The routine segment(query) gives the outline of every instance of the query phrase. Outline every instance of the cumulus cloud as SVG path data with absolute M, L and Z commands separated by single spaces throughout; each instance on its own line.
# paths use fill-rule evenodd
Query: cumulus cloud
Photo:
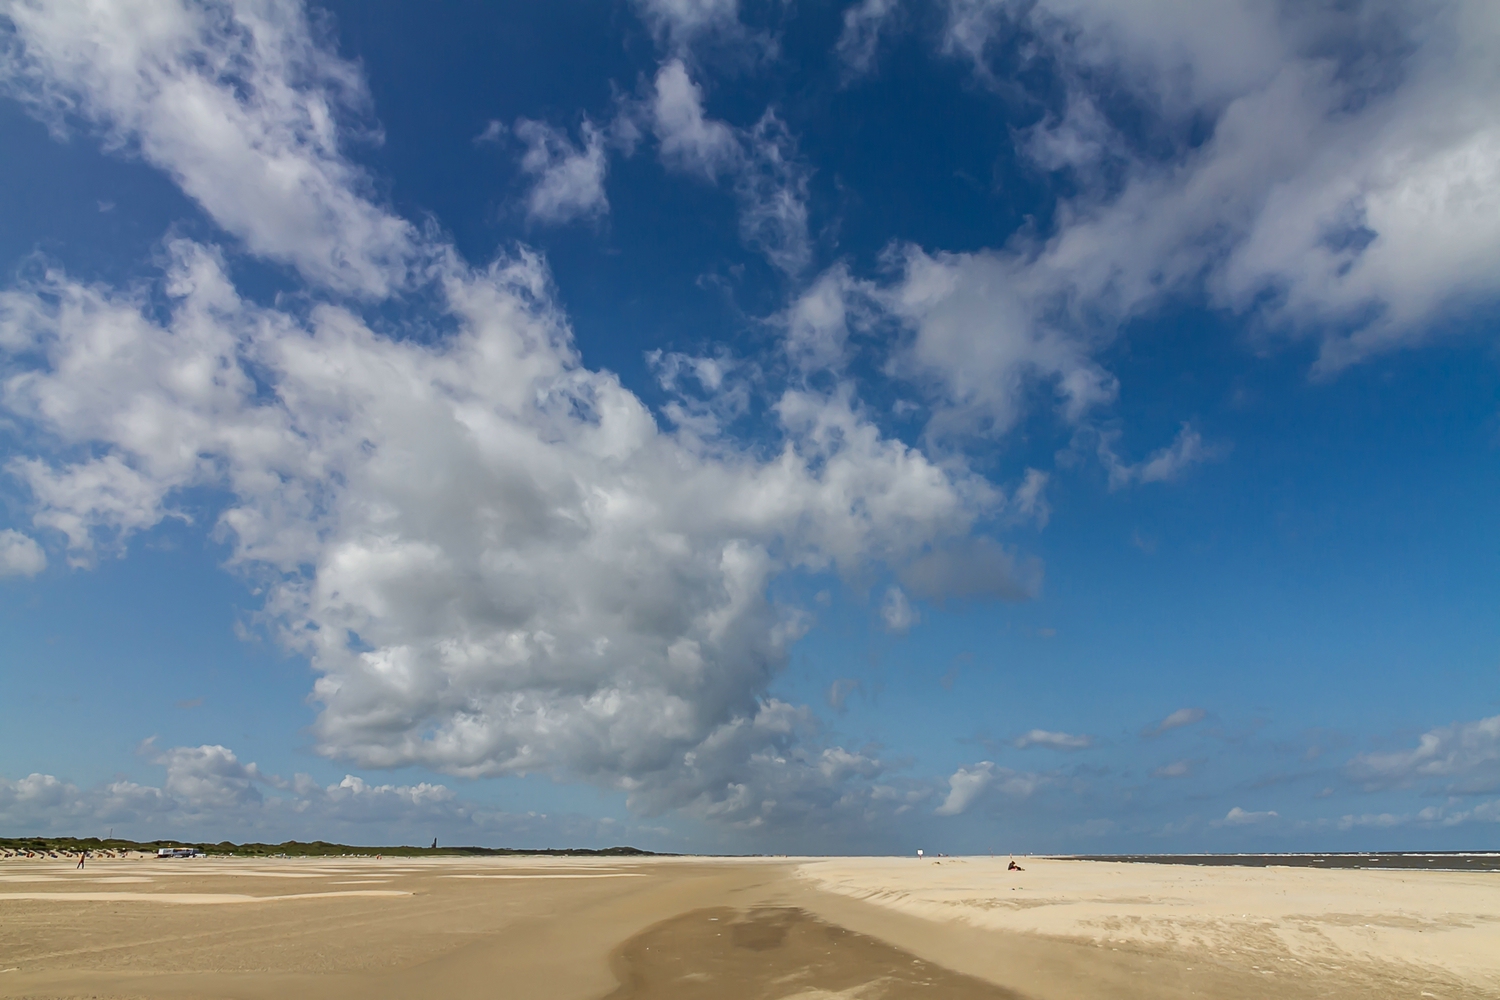
M 1232 827 L 1262 824 L 1279 818 L 1279 814 L 1275 811 L 1249 811 L 1237 806 L 1230 809 L 1222 819 L 1213 822 L 1213 826 L 1225 826 Z
M 1143 735 L 1148 737 L 1157 736 L 1172 730 L 1194 724 L 1202 720 L 1206 714 L 1203 709 L 1190 707 L 1176 710 L 1154 725 L 1148 727 L 1143 731 Z
M 800 372 L 836 371 L 842 368 L 845 361 L 850 330 L 851 313 L 858 315 L 862 283 L 852 277 L 846 265 L 838 264 L 824 272 L 796 297 L 780 318 L 784 331 L 783 346 L 789 358 Z
M 576 219 L 597 217 L 608 212 L 609 204 L 604 188 L 607 165 L 603 135 L 592 123 L 585 121 L 582 127 L 583 147 L 576 146 L 564 132 L 545 123 L 522 118 L 515 124 L 514 133 L 527 146 L 521 160 L 521 168 L 535 179 L 525 200 L 528 219 L 549 223 L 565 223 Z
M 900 279 L 878 290 L 875 297 L 887 314 L 911 332 L 911 339 L 899 354 L 900 368 L 931 387 L 940 403 L 932 427 L 938 433 L 1002 433 L 1014 426 L 1035 386 L 1053 393 L 1060 411 L 1070 420 L 1079 421 L 1094 408 L 1116 398 L 1117 381 L 1092 359 L 1099 338 L 1050 316 L 1059 283 L 1071 281 L 1071 266 L 1007 252 L 933 253 L 910 245 L 895 248 L 889 257 Z
M 999 766 L 990 761 L 982 761 L 974 765 L 958 768 L 948 779 L 949 791 L 943 802 L 933 812 L 939 816 L 955 816 L 963 813 L 987 791 L 992 788 L 1002 794 L 1015 798 L 1026 798 L 1047 783 L 1048 779 L 1042 775 L 1029 772 L 1019 772 Z
M 1092 742 L 1092 738 L 1086 735 L 1078 735 L 1061 732 L 1033 729 L 1012 740 L 1013 745 L 1019 749 L 1037 746 L 1069 751 L 1087 748 Z
M 912 607 L 905 593 L 900 587 L 892 586 L 887 589 L 879 611 L 882 622 L 887 631 L 903 634 L 920 621 L 920 613 Z
M 421 764 L 468 775 L 540 771 L 630 787 L 766 733 L 757 701 L 801 628 L 796 611 L 771 604 L 765 590 L 775 575 L 798 568 L 851 570 L 873 558 L 902 566 L 945 537 L 965 531 L 989 494 L 983 483 L 939 469 L 910 448 L 884 437 L 840 400 L 790 392 L 777 404 L 784 447 L 764 460 L 737 452 L 732 441 L 666 433 L 613 376 L 581 367 L 536 259 L 522 256 L 476 272 L 452 263 L 441 290 L 457 332 L 439 345 L 388 339 L 345 311 L 321 306 L 304 318 L 252 305 L 237 296 L 213 251 L 179 240 L 166 286 L 171 306 L 162 324 L 143 314 L 136 300 L 54 274 L 8 294 L 26 300 L 18 335 L 42 363 L 6 382 L 3 400 L 10 412 L 59 440 L 96 446 L 87 458 L 20 459 L 10 467 L 32 490 L 37 525 L 59 531 L 81 562 L 172 514 L 175 491 L 210 484 L 233 495 L 218 527 L 233 544 L 232 565 L 272 574 L 266 620 L 318 669 L 319 747 L 367 766 Z
M 286 779 L 265 773 L 224 746 L 174 747 L 158 753 L 149 742 L 143 748 L 166 775 L 160 787 L 116 779 L 87 789 L 42 773 L 15 779 L 0 776 L 0 821 L 7 829 L 67 835 L 111 825 L 126 836 L 217 840 L 232 834 L 238 838 L 307 839 L 388 837 L 390 843 L 421 841 L 433 836 L 470 843 L 542 846 L 564 836 L 603 844 L 614 843 L 627 832 L 619 822 L 530 814 L 512 814 L 462 798 L 442 784 L 373 784 L 354 774 L 326 787 L 304 773 Z
M 992 781 L 995 768 L 994 763 L 985 761 L 978 764 L 971 768 L 959 767 L 948 780 L 950 790 L 944 801 L 935 811 L 935 815 L 946 816 L 958 815 L 964 812 Z
M 33 525 L 58 537 L 77 566 L 123 549 L 133 535 L 176 516 L 184 490 L 208 489 L 225 498 L 215 529 L 229 547 L 229 567 L 255 577 L 265 598 L 259 622 L 315 669 L 316 749 L 362 767 L 424 766 L 466 776 L 536 773 L 623 789 L 638 812 L 678 809 L 745 827 L 837 811 L 904 807 L 877 757 L 828 744 L 808 710 L 769 698 L 768 688 L 806 624 L 802 611 L 770 599 L 771 583 L 785 573 L 893 573 L 923 593 L 999 594 L 1013 558 L 993 544 L 961 559 L 954 543 L 1004 503 L 983 478 L 881 433 L 846 381 L 823 391 L 795 384 L 771 399 L 753 443 L 743 444 L 712 421 L 671 420 L 713 411 L 715 394 L 732 390 L 729 362 L 692 365 L 707 401 L 682 395 L 666 426 L 613 375 L 583 365 L 541 259 L 523 250 L 475 268 L 446 243 L 393 219 L 366 197 L 363 176 L 341 156 L 329 118 L 334 73 L 344 96 L 363 92 L 351 69 L 314 44 L 299 9 L 273 2 L 240 7 L 141 6 L 137 23 L 79 27 L 98 58 L 78 57 L 64 18 L 72 5 L 20 5 L 8 80 L 46 107 L 70 99 L 169 172 L 253 252 L 295 264 L 313 293 L 265 306 L 242 297 L 218 248 L 170 239 L 158 285 L 111 289 L 51 269 L 8 290 L 0 304 L 0 344 L 10 360 L 0 402 L 28 442 L 5 468 L 30 491 Z M 375 328 L 321 292 L 379 295 L 400 285 L 408 259 L 424 260 L 418 337 Z M 265 790 L 221 755 L 199 751 L 193 766 L 226 795 L 252 798 Z M 217 109 L 214 129 L 186 136 L 159 102 L 179 87 Z M 717 135 L 754 143 L 703 118 L 699 136 L 675 147 L 686 162 L 712 163 Z M 547 171 L 574 155 L 538 132 Z
M 15 576 L 34 576 L 46 568 L 47 562 L 46 554 L 35 540 L 28 536 L 12 529 L 0 530 L 0 577 Z
M 1349 762 L 1346 769 L 1348 775 L 1368 788 L 1385 788 L 1423 783 L 1451 794 L 1474 794 L 1500 790 L 1500 715 L 1471 722 L 1457 723 L 1431 730 L 1420 737 L 1416 746 L 1408 750 L 1359 754 Z
M 1492 98 L 1500 79 L 1493 53 L 1500 36 L 1500 18 L 1485 0 L 1452 0 L 1420 5 L 1272 6 L 1240 0 L 1191 5 L 1172 2 L 1078 4 L 1069 0 L 949 0 L 944 49 L 970 61 L 987 80 L 993 41 L 1021 39 L 1067 93 L 1062 108 L 1038 93 L 1047 118 L 1024 136 L 1023 148 L 1043 170 L 1071 169 L 1084 190 L 1063 204 L 1058 227 L 1040 246 L 1017 244 L 1006 258 L 1009 267 L 1079 319 L 1110 328 L 1152 307 L 1164 295 L 1199 289 L 1218 307 L 1258 315 L 1266 325 L 1321 338 L 1320 370 L 1331 371 L 1379 351 L 1419 340 L 1457 308 L 1496 298 L 1500 280 L 1491 263 L 1500 252 L 1500 112 Z M 1192 137 L 1204 121 L 1210 126 L 1206 142 Z M 1112 169 L 1078 171 L 1105 160 Z
M 737 166 L 741 156 L 740 144 L 734 129 L 724 122 L 707 117 L 703 104 L 703 89 L 692 80 L 682 59 L 672 59 L 663 64 L 656 75 L 650 106 L 651 126 L 658 140 L 660 158 L 669 168 L 697 175 L 714 182 L 720 174 Z
M 109 145 L 131 151 L 170 175 L 215 221 L 260 256 L 292 265 L 308 280 L 337 291 L 380 297 L 405 284 L 416 251 L 414 227 L 365 197 L 371 185 L 365 174 L 342 155 L 340 116 L 366 112 L 369 98 L 358 69 L 315 42 L 303 6 L 294 0 L 237 3 L 226 0 L 131 0 L 103 5 L 82 0 L 19 0 L 6 4 L 0 64 L 0 85 L 60 131 L 75 121 L 100 130 Z
M 264 798 L 257 786 L 264 780 L 256 764 L 242 764 L 231 750 L 220 745 L 204 745 L 197 747 L 178 747 L 167 750 L 155 759 L 157 763 L 165 767 L 167 776 L 163 792 L 178 802 L 203 812 L 228 812 L 262 805 Z

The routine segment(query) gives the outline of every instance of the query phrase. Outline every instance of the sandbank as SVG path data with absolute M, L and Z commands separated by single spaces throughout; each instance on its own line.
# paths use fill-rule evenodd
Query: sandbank
M 467 997 L 705 1000 L 894 1000 L 917 996 L 976 1000 L 1432 997 L 1462 999 L 1500 996 L 1500 873 L 1234 869 L 1023 858 L 1024 872 L 1006 872 L 1006 859 L 433 858 L 206 859 L 172 861 L 105 859 L 77 872 L 66 859 L 5 860 L 0 870 L 0 997 L 234 997 L 246 1000 Z

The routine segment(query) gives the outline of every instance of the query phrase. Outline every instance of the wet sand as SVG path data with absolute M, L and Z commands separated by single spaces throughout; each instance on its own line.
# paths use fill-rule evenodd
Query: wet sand
M 330 859 L 97 860 L 79 872 L 67 861 L 0 861 L 0 997 L 227 997 L 257 1000 L 425 997 L 772 1000 L 951 998 L 958 1000 L 1309 997 L 1500 997 L 1500 876 L 1488 873 L 1223 870 L 1039 859 L 1020 878 L 989 859 L 492 859 Z
M 940 997 L 946 1000 L 1020 1000 L 1019 994 L 976 977 L 954 972 L 880 940 L 826 922 L 799 908 L 766 906 L 745 911 L 722 907 L 695 911 L 656 925 L 617 948 L 613 964 L 621 985 L 606 1000 L 716 1000 L 728 996 L 750 1000 L 767 1000 L 845 997 Z

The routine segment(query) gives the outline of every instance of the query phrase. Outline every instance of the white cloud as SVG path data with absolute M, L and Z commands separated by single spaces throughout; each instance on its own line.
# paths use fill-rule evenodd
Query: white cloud
M 1013 740 L 1013 745 L 1020 750 L 1034 746 L 1040 746 L 1060 750 L 1074 750 L 1086 748 L 1092 744 L 1091 736 L 1033 729 Z
M 1443 818 L 1443 823 L 1451 825 L 1466 822 L 1479 822 L 1500 823 L 1500 800 L 1492 800 L 1477 804 L 1470 809 L 1451 813 Z
M 793 301 L 781 318 L 785 331 L 783 346 L 795 366 L 804 373 L 842 369 L 850 331 L 851 298 L 856 300 L 862 285 L 851 277 L 845 264 L 837 264 L 824 272 Z
M 774 267 L 789 275 L 796 276 L 806 268 L 811 260 L 807 201 L 810 170 L 797 156 L 796 143 L 784 125 L 772 110 L 767 110 L 760 120 L 745 136 L 746 154 L 735 182 L 735 190 L 740 203 L 740 235 L 745 245 L 764 254 Z
M 1043 169 L 1081 169 L 1111 157 L 1118 170 L 1081 172 L 1085 190 L 1061 207 L 1059 226 L 1040 248 L 1017 247 L 1009 260 L 1027 284 L 1051 287 L 1082 324 L 1108 331 L 1172 294 L 1199 289 L 1217 306 L 1257 315 L 1265 325 L 1321 338 L 1320 370 L 1331 371 L 1378 351 L 1419 341 L 1457 310 L 1500 294 L 1500 143 L 1500 66 L 1492 56 L 1500 37 L 1500 16 L 1487 0 L 1446 0 L 1422 5 L 1269 6 L 1244 0 L 1120 2 L 950 0 L 945 49 L 972 61 L 985 78 L 990 40 L 1020 36 L 1055 67 L 1069 94 L 1066 110 L 1027 133 L 1024 148 Z M 1137 118 L 1129 128 L 1109 121 L 1103 104 L 1124 96 Z M 1193 122 L 1212 123 L 1207 141 L 1190 142 Z
M 535 179 L 526 201 L 528 219 L 549 223 L 565 223 L 576 219 L 597 217 L 608 212 L 609 204 L 604 188 L 607 165 L 603 135 L 588 121 L 581 126 L 584 142 L 582 149 L 570 141 L 566 133 L 541 122 L 522 118 L 516 122 L 513 132 L 527 147 L 521 159 L 521 168 Z
M 1347 814 L 1334 821 L 1318 821 L 1323 825 L 1331 825 L 1342 831 L 1365 828 L 1385 829 L 1411 826 L 1431 828 L 1453 827 L 1470 823 L 1500 823 L 1500 800 L 1491 800 L 1478 803 L 1468 808 L 1458 808 L 1451 802 L 1438 806 L 1430 806 L 1413 813 L 1388 813 Z
M 691 79 L 682 60 L 673 58 L 661 66 L 655 79 L 650 108 L 652 129 L 658 140 L 660 158 L 671 169 L 697 175 L 711 182 L 716 181 L 720 174 L 737 168 L 742 154 L 736 131 L 724 122 L 708 118 L 704 110 L 702 88 Z
M 210 250 L 176 241 L 164 323 L 141 314 L 139 301 L 54 274 L 14 291 L 6 342 L 42 362 L 5 383 L 4 406 L 55 441 L 92 445 L 92 458 L 30 458 L 12 465 L 36 498 L 36 524 L 63 532 L 78 562 L 173 513 L 175 490 L 211 485 L 233 496 L 218 525 L 233 547 L 232 564 L 271 577 L 265 620 L 318 670 L 319 749 L 369 767 L 419 764 L 466 775 L 538 772 L 614 785 L 655 803 L 667 787 L 693 801 L 728 788 L 683 790 L 681 769 L 715 779 L 734 763 L 702 764 L 712 748 L 737 752 L 768 733 L 760 698 L 802 627 L 798 613 L 766 599 L 771 579 L 795 568 L 848 571 L 877 560 L 900 568 L 946 538 L 963 534 L 992 496 L 982 480 L 939 468 L 860 418 L 847 398 L 788 391 L 774 410 L 783 447 L 763 460 L 737 450 L 733 440 L 666 433 L 613 376 L 581 367 L 537 260 L 524 256 L 476 273 L 450 260 L 443 278 L 444 313 L 458 330 L 439 344 L 384 338 L 347 312 L 320 306 L 303 318 L 240 300 Z
M 935 814 L 941 816 L 952 816 L 962 814 L 988 786 L 993 778 L 995 768 L 993 762 L 983 761 L 971 768 L 959 767 L 949 779 L 950 790 L 943 803 L 935 810 Z
M 1212 822 L 1212 826 L 1244 826 L 1260 824 L 1279 818 L 1279 814 L 1275 811 L 1249 811 L 1237 806 L 1230 809 L 1223 819 Z
M 425 783 L 411 785 L 373 784 L 354 774 L 326 787 L 303 773 L 286 780 L 242 762 L 231 749 L 221 746 L 175 747 L 156 754 L 148 742 L 145 746 L 155 764 L 166 769 L 161 787 L 117 780 L 82 789 L 51 775 L 35 774 L 14 780 L 0 775 L 0 825 L 43 834 L 70 835 L 111 826 L 122 836 L 217 840 L 233 835 L 237 839 L 261 838 L 273 841 L 349 837 L 357 843 L 369 843 L 371 838 L 388 838 L 386 843 L 421 842 L 435 835 L 447 842 L 491 844 L 503 839 L 511 846 L 548 846 L 557 836 L 603 844 L 619 843 L 629 832 L 617 821 L 509 813 L 462 798 L 444 785 Z
M 1051 511 L 1045 492 L 1050 478 L 1049 474 L 1033 468 L 1028 468 L 1021 484 L 1013 493 L 1011 506 L 1017 518 L 1023 521 L 1031 521 L 1039 528 L 1045 527 L 1049 520 Z
M 1345 815 L 1338 820 L 1337 825 L 1340 830 L 1347 830 L 1359 828 L 1371 828 L 1384 829 L 1408 825 L 1414 822 L 1414 817 L 1408 814 L 1399 814 L 1384 813 L 1380 814 Z
M 902 0 L 858 0 L 844 9 L 841 33 L 835 47 L 835 54 L 843 65 L 846 79 L 866 74 L 874 68 L 881 35 L 898 15 Z
M 661 42 L 680 55 L 695 42 L 706 36 L 725 35 L 735 39 L 744 34 L 739 19 L 739 0 L 634 0 L 642 16 Z
M 785 572 L 865 572 L 921 568 L 925 553 L 943 550 L 1003 500 L 983 479 L 885 436 L 863 414 L 850 385 L 785 390 L 748 446 L 703 419 L 664 429 L 615 376 L 583 367 L 541 261 L 524 251 L 479 270 L 401 222 L 401 254 L 424 258 L 432 285 L 418 326 L 452 331 L 436 341 L 374 332 L 358 315 L 326 303 L 260 306 L 241 298 L 215 248 L 174 239 L 161 286 L 124 291 L 82 282 L 55 270 L 2 294 L 0 342 L 12 362 L 0 401 L 30 442 L 6 467 L 31 491 L 34 525 L 65 538 L 70 561 L 83 566 L 179 511 L 181 491 L 207 487 L 228 498 L 215 528 L 232 549 L 229 564 L 264 583 L 261 622 L 316 670 L 317 749 L 368 768 L 419 765 L 461 775 L 541 774 L 624 789 L 637 810 L 684 808 L 729 824 L 793 822 L 820 802 L 855 811 L 875 807 L 879 760 L 825 744 L 807 710 L 766 698 L 805 616 L 768 598 L 770 583 Z M 295 262 L 312 283 L 378 294 L 400 280 L 351 219 L 385 217 L 362 196 L 363 177 L 340 156 L 331 126 L 311 137 L 281 127 L 327 105 L 328 73 L 338 69 L 349 93 L 363 93 L 352 70 L 312 44 L 300 12 L 276 4 L 191 15 L 166 7 L 111 36 L 87 27 L 107 79 L 161 84 L 102 94 L 78 59 L 29 57 L 17 79 L 44 97 L 83 91 L 164 166 L 254 252 Z M 716 135 L 731 144 L 736 168 L 786 140 L 759 131 L 743 136 L 707 119 L 681 64 L 663 71 L 690 104 L 665 147 L 712 173 Z M 239 160 L 200 162 L 156 103 L 178 84 L 216 103 Z M 710 414 L 736 387 L 731 360 L 698 359 L 699 401 L 677 389 L 676 415 Z M 203 754 L 174 771 L 251 799 L 259 787 L 221 755 Z M 73 52 L 58 21 L 68 7 L 24 8 L 26 47 Z M 522 122 L 536 139 L 547 213 L 581 206 L 544 181 L 574 153 Z M 286 212 L 329 223 L 297 238 L 260 222 Z M 228 176 L 294 179 L 290 189 L 214 187 Z M 228 192 L 284 199 L 242 220 Z M 1002 565 L 965 570 L 985 587 Z M 242 22 L 263 9 L 274 22 Z
M 879 608 L 880 616 L 886 630 L 895 633 L 904 633 L 921 620 L 921 615 L 910 603 L 905 593 L 899 586 L 889 586 Z
M 1022 151 L 1033 163 L 1047 171 L 1070 170 L 1089 179 L 1102 163 L 1118 155 L 1120 142 L 1095 102 L 1085 94 L 1071 90 L 1064 113 L 1060 116 L 1049 114 L 1039 122 L 1020 133 Z
M 255 764 L 242 764 L 231 750 L 219 745 L 205 745 L 197 747 L 178 747 L 167 750 L 155 760 L 166 768 L 167 776 L 163 790 L 165 794 L 197 811 L 210 812 L 227 812 L 260 806 L 265 799 L 257 786 L 263 779 Z
M 1121 460 L 1113 450 L 1114 435 L 1100 435 L 1097 448 L 1101 463 L 1108 473 L 1110 488 L 1114 490 L 1135 483 L 1165 482 L 1177 479 L 1189 466 L 1220 457 L 1225 452 L 1222 446 L 1206 444 L 1199 433 L 1189 425 L 1184 424 L 1170 444 L 1154 452 L 1143 461 L 1132 465 Z
M 665 167 L 716 183 L 721 176 L 729 176 L 740 207 L 740 236 L 745 245 L 764 254 L 775 267 L 792 276 L 800 273 L 811 260 L 807 204 L 810 170 L 797 154 L 795 141 L 774 111 L 768 108 L 754 127 L 740 130 L 705 114 L 702 88 L 692 80 L 682 59 L 670 59 L 659 68 L 649 102 L 650 127 L 658 142 L 659 155 Z
M 1206 714 L 1202 708 L 1189 707 L 1179 709 L 1173 712 L 1153 726 L 1148 727 L 1143 733 L 1144 736 L 1156 736 L 1172 730 L 1190 725 L 1202 720 Z
M 932 386 L 942 405 L 933 418 L 933 429 L 941 433 L 1004 433 L 1020 418 L 1034 385 L 1050 389 L 1067 419 L 1079 421 L 1093 408 L 1116 398 L 1116 380 L 1092 360 L 1096 339 L 1068 324 L 1047 319 L 1063 282 L 1061 262 L 1033 261 L 1015 253 L 987 251 L 960 254 L 932 253 L 911 245 L 895 248 L 890 258 L 900 269 L 900 280 L 877 292 L 876 298 L 888 313 L 912 332 L 910 343 L 897 357 L 899 370 Z
M 1416 746 L 1410 750 L 1366 753 L 1355 756 L 1347 766 L 1347 773 L 1355 780 L 1371 788 L 1398 786 L 1426 782 L 1451 794 L 1473 794 L 1500 790 L 1500 715 L 1471 722 L 1457 723 L 1431 730 L 1420 737 Z
M 1184 759 L 1169 763 L 1151 771 L 1153 777 L 1170 779 L 1184 777 L 1191 773 L 1194 764 L 1192 760 Z
M 183 491 L 205 489 L 226 498 L 215 525 L 233 569 L 254 577 L 265 599 L 259 622 L 315 669 L 316 749 L 362 767 L 422 766 L 466 776 L 536 773 L 623 789 L 638 812 L 676 809 L 741 827 L 912 806 L 921 788 L 896 793 L 880 759 L 828 743 L 808 710 L 767 696 L 806 615 L 768 596 L 784 573 L 891 574 L 922 597 L 1028 597 L 1040 570 L 991 540 L 960 547 L 977 520 L 1007 513 L 1007 499 L 955 459 L 938 463 L 875 426 L 847 381 L 785 388 L 746 444 L 723 431 L 743 385 L 732 358 L 658 360 L 695 378 L 670 378 L 667 427 L 613 375 L 583 366 L 541 260 L 524 250 L 481 269 L 368 200 L 365 177 L 341 155 L 333 111 L 365 99 L 355 70 L 314 44 L 300 9 L 272 0 L 259 5 L 188 7 L 144 4 L 85 24 L 77 6 L 19 4 L 8 84 L 54 112 L 67 102 L 170 174 L 253 253 L 294 264 L 313 288 L 269 307 L 242 297 L 215 247 L 171 239 L 160 284 L 113 290 L 52 270 L 0 293 L 0 343 L 9 363 L 0 398 L 22 441 L 5 470 L 30 490 L 33 525 L 64 542 L 70 562 L 84 566 L 181 510 Z M 778 191 L 800 192 L 789 139 L 773 117 L 744 132 L 704 117 L 700 94 L 678 61 L 659 74 L 654 114 L 665 159 L 711 178 L 761 169 L 768 183 L 735 181 L 752 225 L 745 238 L 791 269 L 806 216 L 776 209 Z M 280 789 L 219 747 L 166 753 L 163 789 L 118 788 L 111 795 L 267 809 Z M 591 152 L 522 122 L 535 141 L 540 215 L 586 210 L 588 192 L 566 165 Z M 384 294 L 406 283 L 410 261 L 424 261 L 415 337 L 377 330 L 318 292 Z M 1034 511 L 1041 491 L 1023 486 L 1016 502 Z
M 126 0 L 106 5 L 79 0 L 13 0 L 5 5 L 9 38 L 0 55 L 0 84 L 59 129 L 77 119 L 101 129 L 110 145 L 133 151 L 164 171 L 220 225 L 258 255 L 293 265 L 309 280 L 338 291 L 381 297 L 405 283 L 415 249 L 413 226 L 369 201 L 367 176 L 341 155 L 340 114 L 366 111 L 369 99 L 357 68 L 316 44 L 302 6 L 293 0 L 188 3 L 184 0 Z
M 1028 772 L 1019 772 L 998 766 L 990 761 L 982 761 L 974 765 L 958 768 L 948 779 L 949 791 L 943 803 L 934 810 L 934 814 L 940 816 L 953 816 L 963 813 L 985 792 L 991 788 L 1014 798 L 1026 798 L 1049 782 L 1046 776 Z
M 46 554 L 34 539 L 12 529 L 0 530 L 0 577 L 15 576 L 34 576 L 46 568 L 47 562 Z

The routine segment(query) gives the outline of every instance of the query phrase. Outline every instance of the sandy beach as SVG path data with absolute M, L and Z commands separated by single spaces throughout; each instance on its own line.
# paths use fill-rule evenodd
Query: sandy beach
M 1500 996 L 1500 873 L 1217 868 L 1023 858 L 1024 872 L 1006 872 L 1006 859 L 349 859 L 96 859 L 80 872 L 66 859 L 8 859 L 0 863 L 0 997 L 213 997 L 339 1000 L 358 997 L 713 998 L 724 1000 L 934 997 L 972 998 L 1403 997 L 1476 998 Z

